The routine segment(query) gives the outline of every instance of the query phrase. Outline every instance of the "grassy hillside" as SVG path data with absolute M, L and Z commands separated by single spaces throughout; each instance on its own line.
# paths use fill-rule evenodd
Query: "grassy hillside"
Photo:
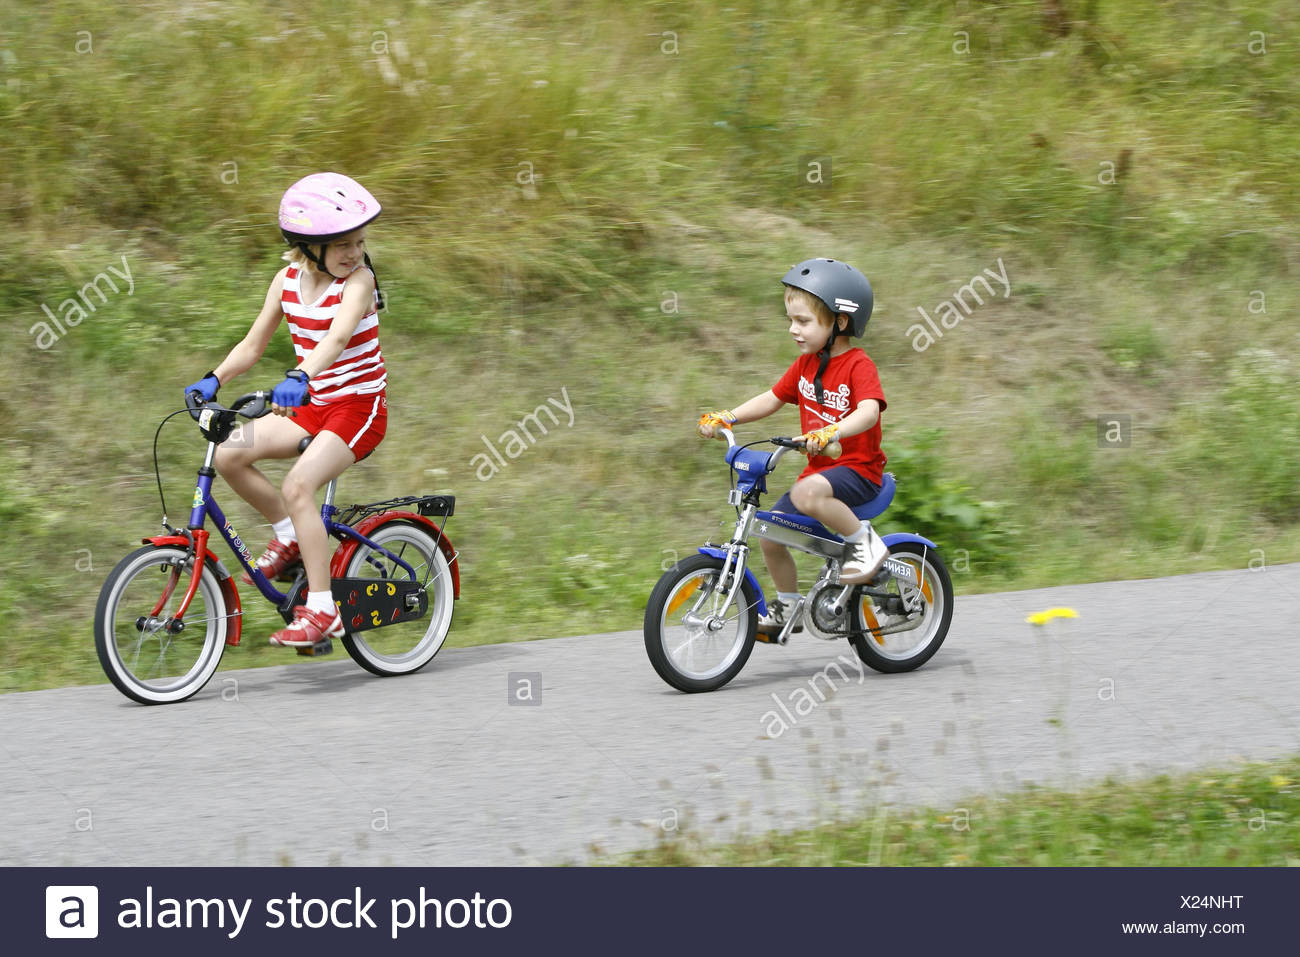
M 342 18 L 258 3 L 148 2 L 114 7 L 58 0 L 10 12 L 0 27 L 0 315 L 9 345 L 0 355 L 0 517 L 8 534 L 0 545 L 0 690 L 101 680 L 89 639 L 97 589 L 117 559 L 159 526 L 149 446 L 157 422 L 248 328 L 279 260 L 274 211 L 284 186 L 312 169 L 333 168 L 358 176 L 386 205 L 369 238 L 391 308 L 382 321 L 394 413 L 385 445 L 344 479 L 345 501 L 451 488 L 461 505 L 448 531 L 462 552 L 464 594 L 451 635 L 453 645 L 635 627 L 660 568 L 699 543 L 726 515 L 720 447 L 693 438 L 694 418 L 767 388 L 792 359 L 777 279 L 793 261 L 825 254 L 853 261 L 873 279 L 879 300 L 865 340 L 886 385 L 885 448 L 902 489 L 883 526 L 929 532 L 949 553 L 959 592 L 1288 561 L 1300 558 L 1300 406 L 1295 333 L 1299 127 L 1294 4 L 1269 0 L 1223 10 L 1190 3 L 1065 0 L 1066 20 L 1044 17 L 1042 5 L 858 2 L 643 3 L 373 3 Z M 485 482 L 474 457 L 537 406 L 567 398 L 574 412 Z M 172 520 L 182 513 L 202 445 L 179 418 L 160 439 Z M 915 326 L 988 269 L 1007 277 L 929 345 Z M 257 638 L 273 621 L 258 609 L 230 666 L 287 660 Z M 257 369 L 225 392 L 272 385 L 291 353 L 282 333 Z M 1099 447 L 1099 429 L 1120 415 L 1132 422 L 1126 447 Z M 248 509 L 230 508 L 248 540 L 266 537 Z M 793 411 L 746 434 L 794 432 Z M 65 322 L 56 340 L 43 305 Z

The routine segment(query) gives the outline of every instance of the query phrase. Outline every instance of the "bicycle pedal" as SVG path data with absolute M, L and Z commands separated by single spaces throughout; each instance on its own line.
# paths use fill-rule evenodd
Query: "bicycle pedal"
M 297 648 L 297 653 L 303 656 L 314 657 L 326 655 L 333 652 L 333 646 L 332 639 L 326 638 L 310 646 L 306 646 Z

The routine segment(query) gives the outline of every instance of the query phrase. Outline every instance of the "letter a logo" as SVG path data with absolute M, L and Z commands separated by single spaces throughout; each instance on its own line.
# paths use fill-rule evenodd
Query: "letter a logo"
M 46 938 L 96 938 L 98 934 L 98 886 L 53 885 L 46 888 Z

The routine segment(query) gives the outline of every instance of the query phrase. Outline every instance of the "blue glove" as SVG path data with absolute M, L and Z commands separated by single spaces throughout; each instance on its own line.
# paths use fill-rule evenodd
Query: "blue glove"
M 186 388 L 184 393 L 187 398 L 191 392 L 199 392 L 206 401 L 213 401 L 221 385 L 214 372 L 210 371 L 203 378 Z
M 278 406 L 291 408 L 302 406 L 307 402 L 309 375 L 301 370 L 294 369 L 287 371 L 285 380 L 274 388 L 272 394 L 272 403 Z

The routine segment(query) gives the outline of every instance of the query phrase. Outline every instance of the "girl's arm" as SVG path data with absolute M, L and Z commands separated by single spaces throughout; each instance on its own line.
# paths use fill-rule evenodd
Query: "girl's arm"
M 224 384 L 251 368 L 263 354 L 282 318 L 282 310 L 280 304 L 284 275 L 288 267 L 277 273 L 269 288 L 261 311 L 243 340 L 234 347 L 214 372 L 219 382 Z
M 371 271 L 358 269 L 347 279 L 339 309 L 326 334 L 299 365 L 299 369 L 314 377 L 328 369 L 338 358 L 351 338 L 364 315 L 373 308 L 375 284 Z

